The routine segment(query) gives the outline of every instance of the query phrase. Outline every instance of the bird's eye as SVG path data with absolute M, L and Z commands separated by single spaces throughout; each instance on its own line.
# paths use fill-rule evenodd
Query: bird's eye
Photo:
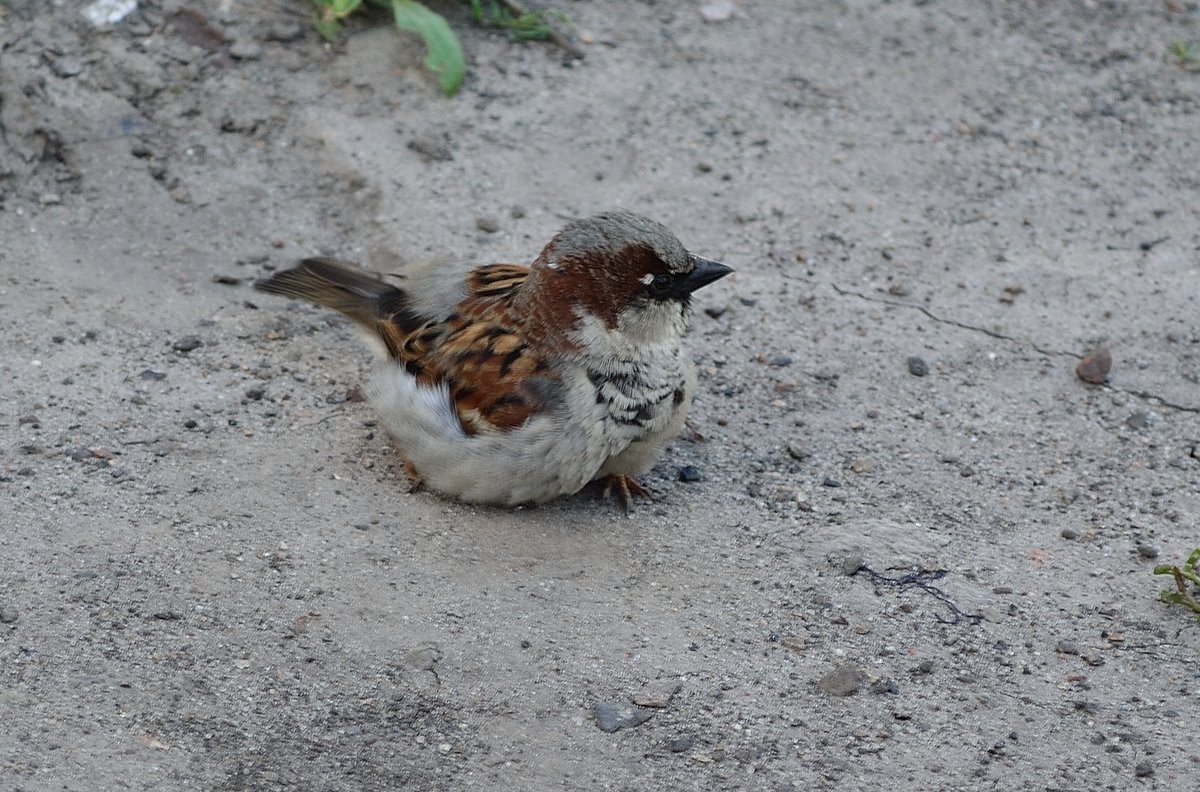
M 674 277 L 669 274 L 658 274 L 651 279 L 647 286 L 650 292 L 656 295 L 663 295 L 669 292 L 674 282 Z

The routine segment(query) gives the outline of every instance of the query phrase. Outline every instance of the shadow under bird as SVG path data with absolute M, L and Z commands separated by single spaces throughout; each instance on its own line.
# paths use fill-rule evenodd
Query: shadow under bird
M 405 274 L 403 288 L 349 264 L 328 258 L 311 258 L 256 283 L 254 288 L 332 308 L 352 320 L 381 358 L 365 390 L 413 475 L 431 490 L 468 502 L 508 505 L 545 501 L 576 492 L 593 480 L 604 480 L 607 495 L 614 487 L 628 510 L 632 495 L 650 495 L 634 478 L 652 467 L 663 447 L 682 427 L 696 381 L 695 367 L 682 345 L 692 292 L 732 272 L 727 265 L 691 254 L 665 226 L 629 211 L 612 211 L 566 224 L 530 265 L 426 266 Z

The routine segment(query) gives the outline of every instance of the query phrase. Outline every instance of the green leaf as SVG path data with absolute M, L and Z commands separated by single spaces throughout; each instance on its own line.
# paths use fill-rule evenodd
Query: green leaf
M 424 41 L 428 54 L 425 65 L 439 76 L 440 87 L 447 96 L 452 96 L 460 87 L 465 71 L 464 58 L 458 41 L 444 18 L 415 0 L 390 0 L 396 25 L 400 28 L 417 33 Z
M 314 26 L 323 39 L 331 42 L 335 40 L 341 28 L 340 20 L 352 13 L 360 4 L 362 0 L 314 0 L 315 9 Z

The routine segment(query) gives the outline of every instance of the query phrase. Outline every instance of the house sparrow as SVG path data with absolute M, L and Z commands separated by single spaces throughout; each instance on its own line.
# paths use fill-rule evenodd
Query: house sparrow
M 628 509 L 632 495 L 650 496 L 633 477 L 646 471 L 682 426 L 696 380 L 695 367 L 681 345 L 692 292 L 732 272 L 726 265 L 690 254 L 667 228 L 633 212 L 613 211 L 570 223 L 548 243 L 530 267 L 498 263 L 472 268 L 427 266 L 406 276 L 403 289 L 336 259 L 311 258 L 256 283 L 254 288 L 334 308 L 355 322 L 381 358 L 366 390 L 409 468 L 428 488 L 463 501 L 507 505 L 545 501 L 578 491 L 592 480 L 604 479 L 606 496 L 614 486 Z

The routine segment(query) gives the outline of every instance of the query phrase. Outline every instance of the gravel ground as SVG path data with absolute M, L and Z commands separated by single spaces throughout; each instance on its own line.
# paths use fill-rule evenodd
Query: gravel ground
M 1182 790 L 1200 778 L 1194 711 L 1200 682 L 1200 627 L 1186 609 L 1160 604 L 1154 564 L 1181 561 L 1200 540 L 1200 73 L 1166 55 L 1170 41 L 1200 41 L 1200 7 L 1189 1 L 743 1 L 732 19 L 706 23 L 699 0 L 564 2 L 587 58 L 471 26 L 463 5 L 444 3 L 470 57 L 462 93 L 447 101 L 422 67 L 423 52 L 376 14 L 354 21 L 333 48 L 312 33 L 306 4 L 151 0 L 111 29 L 93 30 L 76 4 L 0 4 L 0 330 L 9 341 L 0 357 L 0 493 L 0 786 L 15 790 L 747 789 Z M 392 272 L 428 258 L 529 261 L 566 219 L 621 205 L 664 221 L 692 249 L 738 270 L 700 294 L 689 343 L 702 374 L 692 424 L 645 482 L 659 496 L 628 519 L 591 490 L 538 509 L 476 509 L 413 491 L 357 389 L 370 362 L 346 324 L 326 312 L 252 292 L 252 279 L 318 252 Z M 1075 368 L 1098 345 L 1111 352 L 1111 372 L 1083 371 Z

